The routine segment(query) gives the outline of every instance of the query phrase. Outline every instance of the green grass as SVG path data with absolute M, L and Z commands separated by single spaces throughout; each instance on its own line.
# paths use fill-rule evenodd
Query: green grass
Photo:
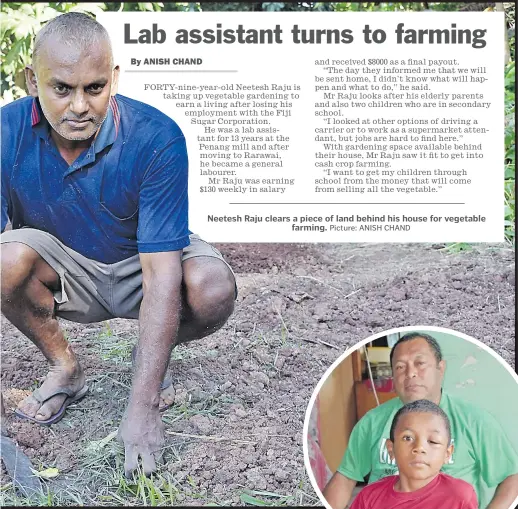
M 240 500 L 243 505 L 252 506 L 289 506 L 312 505 L 321 505 L 321 502 L 315 494 L 313 489 L 308 481 L 301 480 L 293 491 L 288 495 L 265 491 L 253 490 L 245 488 L 240 495 Z
M 103 323 L 103 330 L 98 336 L 97 351 L 102 360 L 112 362 L 117 365 L 131 363 L 131 352 L 138 339 L 137 335 L 121 334 L 121 335 L 114 333 L 108 321 Z
M 111 327 L 109 321 L 103 323 L 103 329 L 98 335 L 96 339 L 96 351 L 102 360 L 118 365 L 131 365 L 131 354 L 133 347 L 138 343 L 138 335 L 135 333 L 129 333 L 126 331 L 123 333 L 116 333 Z M 172 361 L 176 361 L 195 357 L 194 353 L 189 349 L 179 345 L 173 349 L 170 357 Z
M 455 253 L 468 251 L 472 251 L 472 246 L 468 243 L 459 242 L 455 243 L 449 244 L 448 245 L 440 250 L 441 251 L 445 251 L 449 253 Z

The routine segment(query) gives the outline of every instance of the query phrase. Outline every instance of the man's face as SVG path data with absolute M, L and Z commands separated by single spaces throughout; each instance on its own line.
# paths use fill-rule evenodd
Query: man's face
M 434 477 L 440 470 L 443 465 L 448 462 L 453 452 L 453 445 L 449 445 L 449 439 L 445 423 L 442 417 L 433 413 L 419 412 L 413 412 L 402 415 L 399 419 L 394 434 L 394 442 L 387 440 L 387 449 L 392 459 L 396 459 L 400 477 L 414 481 L 425 481 Z
M 398 344 L 393 354 L 392 367 L 395 390 L 404 404 L 421 399 L 425 399 L 430 400 L 438 404 L 440 400 L 441 388 L 445 367 L 444 359 L 438 363 L 432 349 L 424 338 L 418 338 Z
M 118 74 L 118 68 L 112 69 L 111 51 L 107 41 L 95 41 L 85 50 L 67 46 L 55 37 L 50 37 L 41 49 L 34 69 L 28 67 L 26 76 L 31 96 L 38 97 L 46 119 L 58 135 L 67 140 L 77 141 L 86 140 L 93 136 L 106 118 L 110 96 L 116 93 Z

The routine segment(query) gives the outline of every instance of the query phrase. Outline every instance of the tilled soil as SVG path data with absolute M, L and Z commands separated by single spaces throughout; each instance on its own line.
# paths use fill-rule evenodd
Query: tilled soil
M 295 497 L 288 502 L 300 504 L 318 504 L 305 473 L 302 449 L 302 430 L 306 408 L 314 387 L 331 363 L 349 346 L 377 332 L 400 326 L 441 326 L 465 333 L 485 342 L 514 367 L 514 306 L 515 284 L 514 251 L 504 246 L 476 246 L 470 252 L 450 253 L 438 245 L 342 244 L 223 244 L 217 245 L 236 272 L 239 291 L 235 312 L 224 328 L 207 338 L 175 349 L 171 366 L 176 392 L 175 405 L 164 414 L 168 434 L 163 471 L 179 490 L 176 501 L 183 504 L 222 503 L 238 505 L 243 489 L 264 491 Z M 85 504 L 109 503 L 98 497 L 106 486 L 106 472 L 121 470 L 122 452 L 111 444 L 95 451 L 96 442 L 116 430 L 127 400 L 131 378 L 129 353 L 138 333 L 137 321 L 117 320 L 85 326 L 63 321 L 67 334 L 84 367 L 90 392 L 82 401 L 70 407 L 64 420 L 48 429 L 12 417 L 12 408 L 46 375 L 46 363 L 38 350 L 3 318 L 2 327 L 2 391 L 7 399 L 9 432 L 37 467 L 57 467 L 61 475 L 49 482 L 52 489 L 79 487 Z

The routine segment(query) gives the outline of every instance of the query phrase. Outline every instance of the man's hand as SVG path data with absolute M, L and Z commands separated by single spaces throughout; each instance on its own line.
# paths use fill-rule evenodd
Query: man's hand
M 139 455 L 144 473 L 148 476 L 156 470 L 156 462 L 164 442 L 164 430 L 159 410 L 160 386 L 166 372 L 172 347 L 176 342 L 180 320 L 181 306 L 181 284 L 182 280 L 181 251 L 140 254 L 143 277 L 143 298 L 140 309 L 139 320 L 139 338 L 132 387 L 127 409 L 120 427 L 119 435 L 125 447 L 125 472 L 127 477 L 138 468 Z
M 334 509 L 345 509 L 350 501 L 354 487 L 356 486 L 357 481 L 351 479 L 336 471 L 335 473 L 326 486 L 323 492 L 323 494 L 330 506 Z
M 161 457 L 162 453 L 161 449 L 164 444 L 164 427 L 158 407 L 148 407 L 127 409 L 120 426 L 118 438 L 123 443 L 125 450 L 125 459 L 124 468 L 126 477 L 131 477 L 132 474 L 138 467 L 139 456 L 142 462 L 142 469 L 144 474 L 148 476 L 156 470 L 156 463 Z

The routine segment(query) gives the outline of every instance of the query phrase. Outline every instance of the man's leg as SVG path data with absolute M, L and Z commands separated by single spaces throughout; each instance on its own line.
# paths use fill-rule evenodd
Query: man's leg
M 182 265 L 183 271 L 183 305 L 181 321 L 178 337 L 178 343 L 186 342 L 195 339 L 199 339 L 211 334 L 223 326 L 233 311 L 235 298 L 235 280 L 233 274 L 224 262 L 218 258 L 206 256 L 198 256 L 185 260 Z
M 53 292 L 59 291 L 61 283 L 57 272 L 35 251 L 23 242 L 11 241 L 2 243 L 2 310 L 7 318 L 40 349 L 51 365 L 49 376 L 39 390 L 42 394 L 49 394 L 57 388 L 66 388 L 75 392 L 84 386 L 84 374 L 72 350 L 66 341 L 56 318 L 56 305 Z M 235 279 L 229 267 L 220 258 L 213 256 L 214 248 L 200 240 L 193 240 L 191 250 L 183 263 L 183 305 L 178 342 L 184 342 L 204 337 L 214 332 L 222 326 L 233 311 L 235 294 Z M 96 293 L 94 289 L 80 287 L 85 281 L 78 282 L 72 276 L 67 278 L 69 286 L 67 290 L 71 305 L 66 304 L 66 318 L 83 323 L 105 320 L 112 317 L 102 304 L 88 297 Z M 58 245 L 58 241 L 47 234 L 37 231 L 23 231 L 23 238 L 38 236 L 37 246 L 45 245 L 45 253 L 60 267 L 65 263 L 64 270 L 73 274 L 82 273 L 75 264 L 79 261 L 66 256 Z M 32 396 L 21 402 L 18 408 L 24 413 L 39 420 L 46 420 L 60 409 L 66 396 L 58 395 L 42 405 Z M 173 387 L 162 391 L 162 404 L 170 405 L 174 398 Z M 92 276 L 93 267 L 89 267 L 88 273 Z M 88 306 L 84 308 L 83 301 L 88 301 Z M 60 313 L 64 306 L 60 304 Z
M 41 395 L 49 394 L 59 388 L 66 388 L 76 392 L 84 386 L 85 376 L 74 353 L 66 340 L 55 315 L 55 304 L 53 291 L 59 289 L 60 285 L 59 275 L 40 256 L 35 250 L 22 243 L 10 242 L 2 245 L 1 268 L 1 301 L 2 311 L 9 321 L 31 340 L 42 352 L 50 364 L 50 371 L 40 390 Z M 20 403 L 19 409 L 28 416 L 44 421 L 57 413 L 67 396 L 62 394 L 53 397 L 42 405 L 31 395 Z
M 235 298 L 235 280 L 233 274 L 224 262 L 218 258 L 206 256 L 198 256 L 185 260 L 182 265 L 183 271 L 182 300 L 183 300 L 181 319 L 177 344 L 182 343 L 210 335 L 223 326 L 233 311 Z M 169 406 L 174 402 L 175 392 L 173 385 L 161 390 L 160 400 L 160 408 Z

